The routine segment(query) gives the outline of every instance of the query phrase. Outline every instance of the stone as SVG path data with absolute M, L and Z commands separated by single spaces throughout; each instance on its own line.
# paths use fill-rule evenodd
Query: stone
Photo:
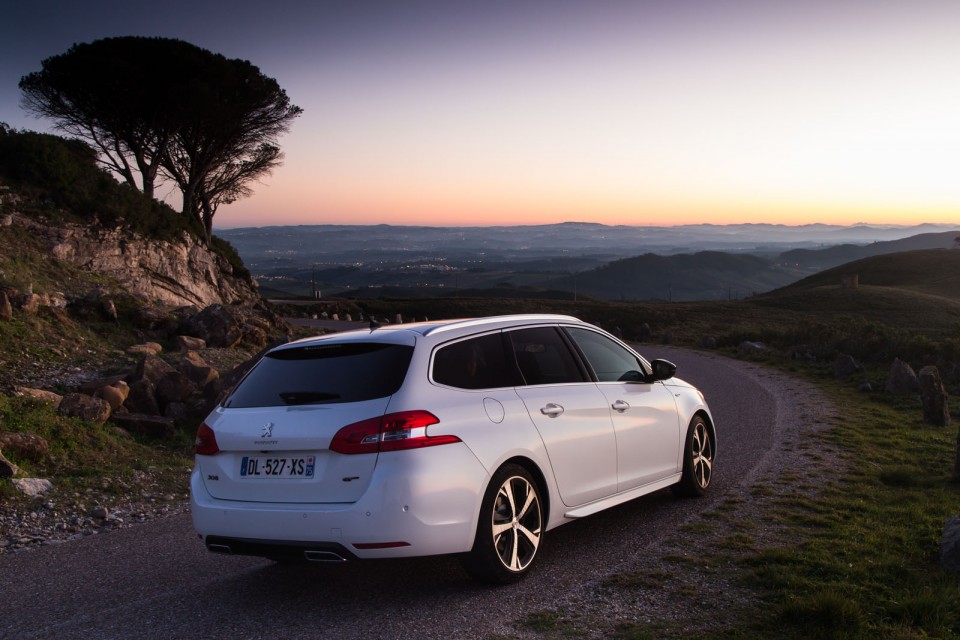
M 666 330 L 661 337 L 661 344 L 668 345 L 673 343 L 673 337 L 672 332 Z
M 395 324 L 402 324 L 403 322 L 402 315 L 399 313 L 397 313 L 395 319 Z
M 133 355 L 141 354 L 157 356 L 158 354 L 162 352 L 162 346 L 155 342 L 147 342 L 145 343 L 131 346 L 126 349 L 126 353 Z
M 241 341 L 244 344 L 256 348 L 261 348 L 268 342 L 268 334 L 260 327 L 247 324 L 249 325 L 244 325 Z
M 65 396 L 58 409 L 58 413 L 66 416 L 79 418 L 103 424 L 110 417 L 111 411 L 110 404 L 105 400 L 101 398 L 96 398 L 80 393 L 72 393 Z
M 937 367 L 932 365 L 921 368 L 918 374 L 918 382 L 920 389 L 924 422 L 938 426 L 948 426 L 950 422 L 950 413 L 948 403 L 948 396 L 943 384 Z
M 178 402 L 183 402 L 198 390 L 197 386 L 185 375 L 179 371 L 174 370 L 163 377 L 155 386 L 154 393 L 161 410 L 169 403 Z
M 897 358 L 896 358 L 888 375 L 885 386 L 885 391 L 897 395 L 909 395 L 916 392 L 920 388 L 916 374 L 910 365 Z
M 11 478 L 19 473 L 19 467 L 9 460 L 0 452 L 0 478 Z
M 835 378 L 840 379 L 846 378 L 864 369 L 851 355 L 840 353 L 835 359 L 833 365 L 833 374 Z
M 108 298 L 106 298 L 101 301 L 101 309 L 104 315 L 107 319 L 115 322 L 118 321 L 118 314 L 114 301 Z
M 0 226 L 7 227 L 11 226 L 13 223 L 13 218 L 12 214 L 6 214 L 0 218 Z
M 711 336 L 703 336 L 700 341 L 700 347 L 707 349 L 715 349 L 717 346 L 717 341 L 715 337 Z
M 46 459 L 49 455 L 49 443 L 42 437 L 37 435 L 18 432 L 0 432 L 0 450 L 15 453 L 18 458 L 23 458 L 35 461 L 40 461 Z
M 347 313 L 349 314 L 345 314 L 344 320 L 348 322 L 352 322 L 353 320 L 351 314 Z
M 51 481 L 46 479 L 30 478 L 22 478 L 12 480 L 15 487 L 24 494 L 30 497 L 38 497 L 44 495 L 53 488 Z
M 102 506 L 98 506 L 93 508 L 90 512 L 90 517 L 101 520 L 106 520 L 110 515 L 109 511 L 106 507 Z
M 148 415 L 132 413 L 114 415 L 111 422 L 128 432 L 160 439 L 171 439 L 175 433 L 175 425 L 172 419 L 155 415 Z
M 944 570 L 954 573 L 960 573 L 960 515 L 950 518 L 946 523 L 943 532 L 940 549 L 941 553 L 941 565 Z
M 227 348 L 237 345 L 243 337 L 240 321 L 226 308 L 218 303 L 207 307 L 198 313 L 183 320 L 180 327 L 182 334 L 203 339 L 209 347 L 222 347 Z
M 180 335 L 174 337 L 174 344 L 177 351 L 196 351 L 206 348 L 206 343 L 203 339 L 190 336 Z
M 13 311 L 11 303 L 6 293 L 7 292 L 0 292 L 0 320 L 5 321 L 11 320 L 13 316 Z
M 25 397 L 41 402 L 50 406 L 54 409 L 58 408 L 63 398 L 62 396 L 50 391 L 25 387 L 14 387 L 14 396 Z
M 857 389 L 861 392 L 871 392 L 874 390 L 873 389 L 872 385 L 868 382 L 864 382 L 859 385 Z
M 744 341 L 739 344 L 739 349 L 744 352 L 759 352 L 763 351 L 767 348 L 764 343 L 756 341 Z
M 190 416 L 190 410 L 188 405 L 183 402 L 171 402 L 166 405 L 163 411 L 163 416 L 171 419 L 176 423 L 182 424 L 188 420 Z
M 195 351 L 188 351 L 179 363 L 178 369 L 185 375 L 195 384 L 200 387 L 204 387 L 211 382 L 219 378 L 219 372 L 211 366 Z
M 154 384 L 148 380 L 144 379 L 130 383 L 130 391 L 127 399 L 123 405 L 133 413 L 155 415 L 159 415 L 161 411 L 155 395 Z
M 112 411 L 117 410 L 126 400 L 130 392 L 130 387 L 125 381 L 121 380 L 112 384 L 103 386 L 96 390 L 93 395 L 107 401 L 110 405 Z
M 36 315 L 38 312 L 41 305 L 41 298 L 38 294 L 28 293 L 21 296 L 18 302 L 18 306 L 25 312 L 32 315 Z
M 175 368 L 162 359 L 155 355 L 147 354 L 139 363 L 132 377 L 128 379 L 131 384 L 138 381 L 144 380 L 148 381 L 155 386 L 167 375 L 177 370 Z
M 811 345 L 803 344 L 795 345 L 789 349 L 788 353 L 790 358 L 793 360 L 797 360 L 811 362 L 817 361 L 816 350 Z

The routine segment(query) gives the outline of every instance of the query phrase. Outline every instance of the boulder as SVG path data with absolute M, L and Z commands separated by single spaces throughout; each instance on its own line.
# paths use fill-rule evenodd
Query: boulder
M 7 292 L 0 292 L 0 320 L 7 321 L 11 320 L 13 316 L 13 311 L 11 303 L 6 293 Z
M 39 461 L 47 458 L 49 454 L 49 444 L 45 439 L 37 435 L 17 432 L 0 432 L 0 450 L 15 453 L 17 457 L 35 461 Z
M 864 369 L 851 355 L 840 353 L 835 359 L 833 365 L 833 374 L 835 378 L 840 379 L 846 378 Z
M 147 354 L 139 363 L 133 375 L 127 379 L 131 385 L 136 382 L 143 380 L 148 381 L 155 386 L 167 375 L 177 370 L 175 368 L 162 359 L 155 355 Z
M 920 388 L 916 374 L 910 365 L 896 358 L 888 375 L 885 386 L 885 390 L 889 393 L 897 395 L 909 395 L 916 392 Z
M 126 400 L 130 392 L 130 387 L 125 381 L 120 380 L 112 384 L 102 386 L 94 392 L 93 396 L 102 398 L 110 404 L 112 412 L 117 410 Z
M 193 383 L 202 388 L 212 381 L 219 379 L 219 372 L 211 366 L 195 351 L 188 351 L 181 360 L 178 367 L 180 371 L 190 379 Z
M 937 366 L 925 366 L 918 372 L 918 383 L 920 388 L 924 422 L 938 426 L 946 426 L 950 424 L 950 415 L 948 403 L 948 396 L 943 384 Z
M 707 349 L 715 349 L 717 346 L 717 341 L 715 337 L 711 336 L 703 336 L 700 341 L 700 347 Z
M 243 336 L 240 320 L 226 308 L 218 303 L 207 307 L 198 313 L 183 320 L 180 328 L 182 334 L 203 339 L 209 347 L 232 347 L 239 343 Z
M 46 479 L 32 478 L 24 478 L 20 479 L 15 479 L 12 481 L 15 487 L 22 493 L 30 497 L 36 497 L 44 495 L 53 488 L 51 481 Z
M 62 396 L 53 392 L 44 390 L 24 387 L 15 387 L 13 391 L 15 396 L 26 397 L 47 404 L 57 410 L 63 398 Z
M 124 405 L 130 412 L 142 414 L 157 415 L 161 413 L 159 405 L 155 395 L 155 391 L 153 383 L 145 379 L 132 382 L 129 386 L 130 391 Z
M 135 355 L 139 354 L 156 356 L 162 352 L 162 346 L 155 342 L 148 342 L 130 346 L 125 350 L 129 354 Z
M 0 451 L 0 478 L 10 478 L 19 473 L 19 467 L 5 458 Z
M 764 343 L 755 341 L 742 341 L 739 346 L 740 351 L 747 352 L 759 352 L 763 351 L 767 348 Z
M 185 375 L 179 371 L 174 370 L 167 374 L 156 384 L 154 389 L 155 397 L 161 409 L 165 408 L 167 404 L 183 402 L 198 390 L 197 386 Z
M 115 322 L 118 321 L 118 313 L 115 304 L 112 299 L 104 298 L 101 302 L 101 310 L 103 314 L 107 319 Z
M 248 324 L 243 326 L 241 342 L 246 345 L 255 348 L 261 348 L 268 342 L 268 335 L 261 327 Z
M 173 419 L 165 417 L 132 413 L 114 415 L 111 422 L 128 432 L 155 438 L 166 439 L 172 438 L 175 433 L 175 427 Z
M 203 339 L 190 336 L 180 335 L 174 337 L 174 343 L 177 351 L 194 351 L 206 348 L 206 343 Z
M 58 413 L 71 417 L 76 417 L 102 424 L 110 417 L 111 411 L 110 404 L 105 400 L 101 398 L 96 398 L 80 393 L 72 393 L 65 396 L 58 409 Z
M 944 570 L 954 573 L 960 573 L 960 515 L 949 518 L 945 525 L 941 541 L 941 565 Z

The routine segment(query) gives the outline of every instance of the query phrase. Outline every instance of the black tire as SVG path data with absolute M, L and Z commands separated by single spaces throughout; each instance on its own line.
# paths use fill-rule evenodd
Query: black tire
M 507 584 L 516 582 L 523 578 L 533 565 L 539 549 L 542 544 L 544 523 L 540 486 L 527 470 L 517 464 L 506 464 L 493 475 L 482 502 L 474 545 L 470 552 L 461 557 L 461 562 L 468 573 L 477 580 L 497 584 Z
M 712 432 L 704 419 L 701 415 L 697 415 L 691 420 L 686 437 L 681 480 L 673 487 L 674 493 L 681 496 L 696 497 L 704 495 L 709 487 L 712 479 L 712 469 L 715 450 Z

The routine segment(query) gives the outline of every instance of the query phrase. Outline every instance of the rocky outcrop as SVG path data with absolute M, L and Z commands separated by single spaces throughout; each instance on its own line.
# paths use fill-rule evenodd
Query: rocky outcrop
M 930 365 L 922 368 L 918 374 L 918 378 L 922 401 L 924 422 L 938 426 L 948 426 L 950 422 L 950 413 L 948 403 L 948 396 L 943 384 L 937 367 Z
M 954 516 L 947 521 L 944 528 L 941 543 L 941 566 L 947 571 L 960 574 L 960 516 Z
M 915 372 L 910 365 L 897 358 L 892 365 L 885 386 L 885 391 L 892 394 L 899 395 L 908 395 L 916 392 L 919 388 L 918 380 Z
M 122 229 L 108 229 L 75 224 L 52 226 L 15 214 L 12 223 L 30 228 L 30 233 L 46 241 L 52 256 L 84 270 L 103 274 L 115 279 L 124 289 L 149 301 L 174 306 L 194 305 L 200 308 L 213 304 L 227 304 L 255 301 L 258 297 L 249 280 L 233 275 L 233 269 L 225 259 L 209 250 L 203 241 L 184 233 L 175 241 L 149 239 Z

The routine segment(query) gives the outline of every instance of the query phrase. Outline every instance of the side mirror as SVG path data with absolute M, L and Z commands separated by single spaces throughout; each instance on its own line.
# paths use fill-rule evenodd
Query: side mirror
M 677 368 L 676 365 L 666 360 L 656 359 L 651 362 L 652 372 L 651 377 L 653 381 L 660 381 L 669 379 L 675 376 Z

